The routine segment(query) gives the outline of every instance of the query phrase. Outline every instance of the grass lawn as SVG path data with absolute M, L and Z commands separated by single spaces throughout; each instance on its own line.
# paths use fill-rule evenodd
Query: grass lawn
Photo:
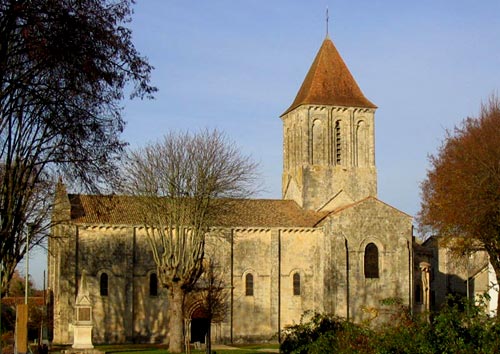
M 123 344 L 125 345 L 108 345 L 96 346 L 97 349 L 108 354 L 164 354 L 168 353 L 167 348 L 161 345 L 141 344 L 130 345 Z M 236 349 L 212 349 L 212 352 L 216 352 L 218 354 L 257 354 L 276 353 L 279 346 L 278 344 L 258 344 L 254 345 L 232 345 L 231 347 Z M 196 350 L 192 349 L 191 353 L 196 354 L 201 354 L 206 352 L 203 350 Z M 265 350 L 269 348 L 269 352 Z

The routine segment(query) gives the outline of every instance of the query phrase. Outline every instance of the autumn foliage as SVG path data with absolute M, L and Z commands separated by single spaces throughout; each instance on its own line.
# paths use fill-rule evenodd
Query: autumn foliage
M 468 247 L 479 244 L 487 251 L 498 278 L 500 274 L 500 100 L 496 97 L 491 97 L 487 104 L 483 105 L 478 117 L 466 119 L 452 131 L 447 132 L 446 138 L 436 155 L 430 156 L 431 167 L 427 174 L 427 178 L 422 184 L 422 205 L 419 217 L 419 225 L 427 233 L 441 236 L 445 239 L 459 239 L 462 250 L 466 252 Z

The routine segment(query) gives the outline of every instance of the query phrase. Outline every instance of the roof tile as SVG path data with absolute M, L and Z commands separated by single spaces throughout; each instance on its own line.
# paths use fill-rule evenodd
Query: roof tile
M 310 68 L 302 85 L 293 103 L 283 114 L 284 115 L 301 105 L 308 104 L 329 105 L 350 107 L 371 108 L 378 108 L 374 104 L 365 97 L 331 40 L 326 37 L 313 63 Z
M 327 215 L 327 212 L 318 212 L 301 209 L 294 201 L 287 200 L 253 199 L 219 199 L 214 202 L 223 203 L 225 212 L 217 216 L 212 224 L 218 227 L 314 227 L 317 222 Z M 133 197 L 112 195 L 93 195 L 69 194 L 71 206 L 71 219 L 73 223 L 94 224 L 139 225 L 143 222 L 140 214 L 133 206 Z

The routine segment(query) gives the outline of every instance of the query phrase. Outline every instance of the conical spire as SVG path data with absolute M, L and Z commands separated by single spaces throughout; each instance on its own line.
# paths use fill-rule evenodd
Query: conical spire
M 283 115 L 303 104 L 312 104 L 367 108 L 378 108 L 365 97 L 347 67 L 331 40 L 328 36 L 324 41 L 293 103 L 283 114 Z

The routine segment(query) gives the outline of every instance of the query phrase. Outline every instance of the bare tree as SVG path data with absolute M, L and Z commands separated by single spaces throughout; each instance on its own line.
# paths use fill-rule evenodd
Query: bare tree
M 220 202 L 220 198 L 242 198 L 250 195 L 255 185 L 256 175 L 256 164 L 248 157 L 243 156 L 235 146 L 220 132 L 206 130 L 196 134 L 169 134 L 162 141 L 130 153 L 124 167 L 123 175 L 125 193 L 135 196 L 134 205 L 141 214 L 158 272 L 160 283 L 169 289 L 169 351 L 173 353 L 181 353 L 183 345 L 183 305 L 185 294 L 190 292 L 203 271 L 203 264 L 206 235 L 218 215 L 227 211 L 227 203 Z
M 134 84 L 130 96 L 149 97 L 156 89 L 148 84 L 152 67 L 141 57 L 132 44 L 130 30 L 124 26 L 130 21 L 132 0 L 83 0 L 79 1 L 61 0 L 0 0 L 0 259 L 4 267 L 2 286 L 12 277 L 15 267 L 30 247 L 39 242 L 48 229 L 48 217 L 51 212 L 50 194 L 59 174 L 84 187 L 94 187 L 104 182 L 116 170 L 114 166 L 125 145 L 119 138 L 124 126 L 120 105 L 126 83 Z
M 229 291 L 225 282 L 222 268 L 215 258 L 211 257 L 207 257 L 204 263 L 203 272 L 195 287 L 195 291 L 194 296 L 200 305 L 201 309 L 208 321 L 208 329 L 206 347 L 206 353 L 211 354 L 211 323 L 219 323 L 224 321 L 228 312 L 228 303 Z
M 422 206 L 418 217 L 421 228 L 429 233 L 436 234 L 452 241 L 451 245 L 456 251 L 467 255 L 475 250 L 483 248 L 487 251 L 490 261 L 496 273 L 497 283 L 500 283 L 500 100 L 496 97 L 492 97 L 487 105 L 483 105 L 479 117 L 466 119 L 453 132 L 449 132 L 437 155 L 430 158 L 431 168 L 427 174 L 427 178 L 422 185 Z M 500 296 L 498 307 L 500 310 Z

